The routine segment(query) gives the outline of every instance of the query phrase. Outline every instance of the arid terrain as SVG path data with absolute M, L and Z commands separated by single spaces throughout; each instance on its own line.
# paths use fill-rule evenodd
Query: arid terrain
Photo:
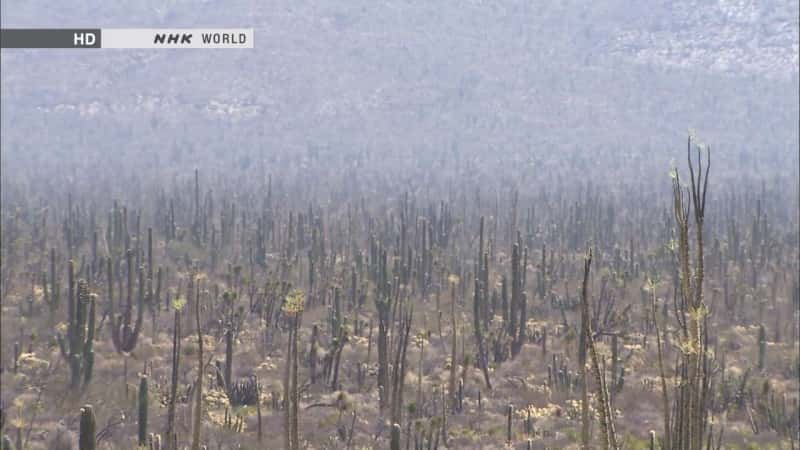
M 0 168 L 0 449 L 397 449 L 800 449 L 800 170 L 797 1 L 630 2 L 410 1 L 352 2 L 148 1 L 131 4 L 86 0 L 69 5 L 12 0 L 2 2 L 2 27 L 50 26 L 157 27 L 255 27 L 254 50 L 2 51 Z

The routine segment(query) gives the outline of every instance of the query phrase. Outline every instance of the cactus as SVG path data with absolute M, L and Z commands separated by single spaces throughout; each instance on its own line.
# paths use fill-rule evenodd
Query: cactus
M 198 347 L 198 370 L 197 379 L 195 387 L 195 405 L 193 413 L 192 440 L 192 450 L 200 450 L 200 436 L 202 425 L 203 403 L 203 381 L 204 371 L 203 348 L 203 335 L 200 320 L 200 307 L 198 303 L 195 309 L 195 323 L 197 331 Z M 197 299 L 199 303 L 199 295 Z
M 94 413 L 91 405 L 86 405 L 80 409 L 79 449 L 80 450 L 95 450 L 95 446 L 96 442 L 95 433 L 96 426 Z
M 391 413 L 392 422 L 397 423 L 402 423 L 403 397 L 405 383 L 406 365 L 406 360 L 409 337 L 413 315 L 413 311 L 409 309 L 406 313 L 402 315 L 398 332 L 399 336 L 396 342 L 397 347 L 394 353 L 395 360 L 392 369 Z
M 457 323 L 455 309 L 456 300 L 455 296 L 456 282 L 455 278 L 451 280 L 451 354 L 451 364 L 449 378 L 449 393 L 451 397 L 451 410 L 453 413 L 457 411 L 460 403 L 456 397 L 457 369 Z
M 760 323 L 758 333 L 758 370 L 764 370 L 765 366 L 766 342 L 767 344 L 765 327 Z
M 311 339 L 310 346 L 308 354 L 309 372 L 309 380 L 312 385 L 316 383 L 316 373 L 318 354 L 318 346 L 317 342 L 318 336 L 318 325 L 314 324 L 312 327 Z
M 385 250 L 381 249 L 373 249 L 375 254 L 380 253 L 379 257 L 376 256 L 376 263 L 375 274 L 378 279 L 376 286 L 376 290 L 375 303 L 378 315 L 378 336 L 377 340 L 378 354 L 378 359 L 377 382 L 379 394 L 379 406 L 381 411 L 384 411 L 388 403 L 386 393 L 388 385 L 388 377 L 389 373 L 388 366 L 388 334 L 391 324 L 391 300 L 390 295 L 391 285 L 388 280 L 386 264 L 387 255 Z
M 258 398 L 258 393 L 260 388 L 255 377 L 253 376 L 241 381 L 233 382 L 227 393 L 231 405 L 234 406 L 253 405 L 257 404 Z
M 17 375 L 19 368 L 19 360 L 21 352 L 20 347 L 19 341 L 15 341 L 13 348 L 13 373 Z
M 390 447 L 391 450 L 400 450 L 400 442 L 401 428 L 398 423 L 394 423 L 391 428 Z
M 167 427 L 165 432 L 166 446 L 166 450 L 177 450 L 177 432 L 175 426 L 176 401 L 177 397 L 178 380 L 180 357 L 180 315 L 178 310 L 174 311 L 174 321 L 172 341 L 172 361 L 170 393 L 168 403 Z
M 225 333 L 224 331 L 225 343 L 225 363 L 223 377 L 225 390 L 229 390 L 233 382 L 232 378 L 235 337 L 234 338 L 236 324 L 236 320 L 234 316 L 235 303 L 237 296 L 235 292 L 226 290 L 223 294 L 223 299 L 225 311 L 224 315 Z
M 43 275 L 43 283 L 44 297 L 52 313 L 58 310 L 60 306 L 60 285 L 56 273 L 56 259 L 55 248 L 50 248 L 50 275 L 49 279 L 50 283 L 50 289 L 48 292 L 48 285 L 46 281 L 46 277 Z
M 57 337 L 61 354 L 70 366 L 70 387 L 74 389 L 87 385 L 91 379 L 94 360 L 93 342 L 95 327 L 95 295 L 89 293 L 88 283 L 84 280 L 79 280 L 77 284 L 77 293 L 73 290 L 74 270 L 73 262 L 69 261 L 69 268 L 70 290 L 69 295 L 69 317 L 68 330 L 66 339 L 59 333 Z M 77 295 L 77 302 L 74 301 Z
M 111 320 L 112 330 L 112 341 L 116 350 L 120 353 L 129 353 L 135 348 L 141 328 L 143 320 L 144 286 L 144 272 L 142 268 L 139 268 L 138 298 L 136 322 L 131 326 L 133 310 L 132 300 L 133 280 L 133 250 L 128 250 L 126 254 L 127 264 L 127 289 L 126 306 L 123 314 L 117 315 L 116 320 Z
M 151 450 L 161 450 L 162 448 L 162 442 L 161 435 L 150 433 L 148 437 L 148 449 Z
M 224 377 L 225 389 L 229 390 L 232 384 L 233 356 L 234 339 L 233 334 L 233 330 L 229 327 L 225 332 L 225 358 Z
M 138 394 L 138 446 L 145 446 L 147 438 L 148 412 L 148 379 L 147 375 L 141 375 Z
M 289 450 L 299 450 L 298 408 L 299 404 L 297 335 L 299 328 L 305 301 L 303 291 L 293 290 L 287 296 L 282 310 L 290 319 L 290 323 L 284 381 L 284 397 L 286 405 L 284 417 L 284 449 Z
M 486 299 L 486 289 L 488 285 L 488 253 L 484 253 L 484 217 L 480 219 L 478 266 L 474 284 L 473 309 L 473 325 L 476 343 L 478 348 L 478 365 L 482 371 L 485 383 L 488 389 L 492 389 L 489 373 L 488 364 L 488 357 L 483 334 L 483 329 L 486 319 L 484 314 Z
M 506 412 L 507 418 L 506 441 L 510 446 L 512 443 L 512 427 L 513 409 L 513 405 L 508 403 Z

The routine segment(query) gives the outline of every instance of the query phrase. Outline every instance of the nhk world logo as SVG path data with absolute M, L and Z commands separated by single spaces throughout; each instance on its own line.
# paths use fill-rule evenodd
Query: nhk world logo
M 156 49 L 160 48 L 181 49 L 244 49 L 253 48 L 254 29 L 1 29 L 0 34 L 0 43 L 2 48 L 105 48 L 128 49 Z

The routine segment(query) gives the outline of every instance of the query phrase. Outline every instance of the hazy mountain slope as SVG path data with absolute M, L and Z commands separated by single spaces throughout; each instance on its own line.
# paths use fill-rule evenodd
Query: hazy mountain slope
M 765 164 L 795 160 L 798 141 L 797 2 L 668 2 L 635 6 L 623 1 L 583 2 L 434 2 L 389 0 L 330 3 L 285 1 L 277 2 L 139 2 L 132 4 L 88 1 L 77 7 L 51 6 L 42 1 L 2 3 L 3 26 L 191 27 L 196 26 L 255 27 L 256 49 L 247 51 L 3 51 L 3 162 L 19 163 L 42 152 L 73 146 L 110 158 L 177 145 L 249 153 L 259 149 L 299 151 L 314 145 L 337 153 L 367 150 L 407 156 L 458 149 L 459 155 L 498 158 L 576 148 L 597 149 L 622 148 L 659 157 L 682 141 L 690 126 L 725 155 L 753 158 Z M 104 148 L 113 142 L 116 152 L 110 156 Z

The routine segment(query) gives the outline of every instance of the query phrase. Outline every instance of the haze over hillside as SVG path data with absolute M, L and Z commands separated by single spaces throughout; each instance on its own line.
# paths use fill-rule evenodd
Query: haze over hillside
M 690 127 L 716 148 L 718 156 L 756 167 L 792 168 L 798 145 L 798 1 L 688 1 L 639 4 L 612 0 L 596 2 L 460 1 L 433 2 L 388 0 L 341 2 L 228 2 L 152 1 L 120 4 L 92 1 L 60 6 L 41 1 L 3 1 L 3 27 L 206 27 L 255 27 L 255 49 L 242 51 L 65 51 L 51 50 L 3 51 L 2 83 L 3 169 L 56 157 L 77 146 L 90 158 L 125 161 L 125 155 L 164 154 L 166 148 L 198 148 L 197 160 L 224 151 L 234 161 L 263 157 L 262 149 L 293 155 L 311 149 L 336 158 L 367 151 L 394 157 L 444 155 L 512 162 L 515 155 L 538 155 L 555 152 L 622 150 L 665 164 Z

